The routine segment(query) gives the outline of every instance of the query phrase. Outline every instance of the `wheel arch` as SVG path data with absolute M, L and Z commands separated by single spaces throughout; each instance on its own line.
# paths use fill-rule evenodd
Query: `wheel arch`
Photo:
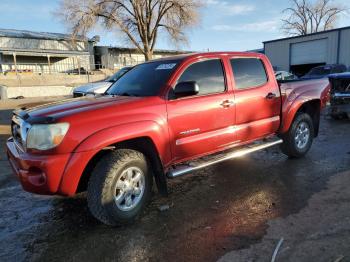
M 86 190 L 88 181 L 91 175 L 92 171 L 101 158 L 107 154 L 111 151 L 119 149 L 130 149 L 138 151 L 145 155 L 149 162 L 153 171 L 153 175 L 159 192 L 162 195 L 167 195 L 168 193 L 165 173 L 164 172 L 163 164 L 159 156 L 159 153 L 153 141 L 150 137 L 145 136 L 143 137 L 138 137 L 126 140 L 111 144 L 105 147 L 96 153 L 89 161 L 81 175 L 77 189 L 77 192 L 82 192 Z
M 317 99 L 313 100 L 311 100 L 301 105 L 297 111 L 296 115 L 297 114 L 300 113 L 304 113 L 308 114 L 312 118 L 314 131 L 314 137 L 317 137 L 319 132 L 320 116 L 321 104 L 321 100 Z
M 73 195 L 86 189 L 86 183 L 92 170 L 98 161 L 102 157 L 111 150 L 118 148 L 133 148 L 140 151 L 146 155 L 152 166 L 155 179 L 159 192 L 164 195 L 167 194 L 166 177 L 165 179 L 164 168 L 171 157 L 171 153 L 168 144 L 168 130 L 154 121 L 142 121 L 116 126 L 101 130 L 88 137 L 79 144 L 74 151 L 66 167 L 60 183 L 59 192 L 64 195 Z
M 319 99 L 311 99 L 311 100 L 304 101 L 306 100 L 300 101 L 300 100 L 292 105 L 289 111 L 286 113 L 286 117 L 281 129 L 282 134 L 287 132 L 292 124 L 298 113 L 307 113 L 312 118 L 314 130 L 314 137 L 317 137 L 319 132 L 320 115 L 321 107 L 321 100 Z

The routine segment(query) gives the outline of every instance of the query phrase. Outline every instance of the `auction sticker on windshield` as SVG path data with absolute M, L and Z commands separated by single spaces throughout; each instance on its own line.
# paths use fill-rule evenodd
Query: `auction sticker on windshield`
M 167 64 L 161 64 L 155 69 L 158 70 L 168 70 L 173 69 L 176 65 L 176 63 L 171 63 Z

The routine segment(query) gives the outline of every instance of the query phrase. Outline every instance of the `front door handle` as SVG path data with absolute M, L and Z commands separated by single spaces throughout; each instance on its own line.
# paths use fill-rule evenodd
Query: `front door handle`
M 220 105 L 221 107 L 226 108 L 230 107 L 235 104 L 234 103 L 234 102 L 230 100 L 224 100 Z
M 272 92 L 268 93 L 266 96 L 266 99 L 272 99 L 276 98 L 276 94 L 274 93 L 270 93 Z

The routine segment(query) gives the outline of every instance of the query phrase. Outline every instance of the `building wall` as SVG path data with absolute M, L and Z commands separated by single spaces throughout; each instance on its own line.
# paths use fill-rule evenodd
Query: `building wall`
M 289 43 L 280 41 L 282 42 L 274 42 L 266 43 L 265 46 L 265 55 L 267 55 L 271 62 L 274 67 L 276 67 L 276 70 L 280 70 L 289 71 L 289 62 L 290 64 L 289 57 L 289 50 L 290 48 Z
M 93 50 L 93 42 L 62 40 L 34 39 L 14 37 L 0 37 L 0 71 L 4 72 L 8 70 L 15 70 L 14 59 L 13 54 L 16 54 L 16 62 L 18 70 L 31 70 L 35 73 L 60 73 L 65 71 L 82 67 L 88 70 L 95 70 Z M 49 67 L 48 55 L 50 58 L 50 65 Z
M 340 34 L 340 43 L 339 48 L 340 46 L 339 53 L 339 63 L 341 63 L 347 65 L 349 68 L 350 66 L 350 29 L 344 29 L 346 30 L 342 30 Z M 349 69 L 350 71 L 350 68 Z
M 101 62 L 102 67 L 112 69 L 118 69 L 125 66 L 134 65 L 145 62 L 145 58 L 144 55 L 138 52 L 134 49 L 129 49 L 131 50 L 126 49 L 112 48 L 104 46 L 96 46 L 95 49 L 95 55 L 100 56 Z M 176 52 L 158 52 L 154 51 L 153 59 L 157 59 L 162 57 L 174 55 Z
M 278 70 L 282 70 L 289 71 L 290 66 L 291 44 L 315 40 L 323 39 L 327 38 L 327 53 L 325 62 L 330 64 L 337 63 L 338 55 L 338 41 L 339 31 L 330 31 L 332 32 L 327 32 L 313 35 L 305 36 L 277 41 L 265 43 L 265 53 L 269 58 L 273 66 Z M 349 43 L 350 37 L 350 29 L 348 30 L 342 30 L 341 37 L 341 53 L 339 56 L 339 63 L 345 63 L 348 67 L 350 64 L 350 55 L 350 47 Z M 314 47 L 317 48 L 317 46 Z
M 92 70 L 94 66 L 90 61 L 91 56 L 85 55 L 86 56 L 82 56 L 60 57 L 50 57 L 50 67 L 48 63 L 48 58 L 45 56 L 16 56 L 18 70 L 30 70 L 34 73 L 42 74 L 49 73 L 64 73 L 65 71 L 83 67 L 88 70 Z M 15 70 L 14 59 L 12 55 L 4 55 L 2 61 L 2 69 L 4 72 L 8 70 Z

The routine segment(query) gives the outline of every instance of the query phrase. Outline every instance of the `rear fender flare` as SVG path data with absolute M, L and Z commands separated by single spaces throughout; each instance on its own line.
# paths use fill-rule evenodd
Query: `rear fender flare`
M 287 132 L 292 124 L 298 111 L 301 109 L 304 104 L 313 101 L 320 101 L 319 97 L 315 99 L 311 93 L 310 91 L 310 96 L 306 95 L 309 93 L 304 93 L 300 96 L 295 99 L 292 103 L 288 110 L 284 111 L 283 109 L 282 114 L 282 122 L 280 130 L 280 133 L 283 134 Z

